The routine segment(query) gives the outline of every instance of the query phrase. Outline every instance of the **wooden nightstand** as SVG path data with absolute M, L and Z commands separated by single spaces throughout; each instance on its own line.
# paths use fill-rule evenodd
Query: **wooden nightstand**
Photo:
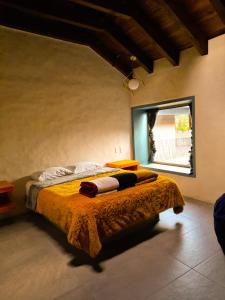
M 119 168 L 127 170 L 137 170 L 139 165 L 139 161 L 135 160 L 122 160 L 113 162 L 106 163 L 107 168 L 108 167 L 117 168 Z
M 0 214 L 3 214 L 11 212 L 16 206 L 15 203 L 11 202 L 9 199 L 9 193 L 13 191 L 14 189 L 14 185 L 9 182 L 5 181 L 0 181 Z

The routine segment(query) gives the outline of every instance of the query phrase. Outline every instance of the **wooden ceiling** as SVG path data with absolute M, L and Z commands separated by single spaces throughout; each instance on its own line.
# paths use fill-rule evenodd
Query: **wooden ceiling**
M 149 72 L 153 72 L 153 60 L 165 57 L 173 65 L 178 65 L 180 51 L 194 46 L 201 56 L 208 53 L 208 40 L 221 34 L 225 33 L 225 0 L 0 0 L 0 24 L 11 27 L 52 37 L 76 43 L 88 45 L 126 76 L 131 76 L 133 68 L 141 66 Z M 137 59 L 133 64 L 129 58 L 134 55 Z

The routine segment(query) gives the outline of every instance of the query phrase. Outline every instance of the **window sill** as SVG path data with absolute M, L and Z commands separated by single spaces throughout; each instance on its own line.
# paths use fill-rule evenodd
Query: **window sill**
M 159 171 L 161 172 L 172 173 L 187 176 L 194 177 L 194 175 L 192 174 L 190 174 L 191 169 L 189 168 L 181 167 L 177 166 L 163 165 L 165 164 L 149 163 L 151 164 L 141 165 L 142 167 L 151 168 L 153 170 Z

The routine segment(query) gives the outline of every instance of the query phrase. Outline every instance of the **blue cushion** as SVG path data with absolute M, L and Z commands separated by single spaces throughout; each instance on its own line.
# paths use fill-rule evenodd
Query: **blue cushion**
M 223 194 L 216 202 L 214 208 L 214 227 L 217 238 L 218 241 L 225 255 L 225 194 Z

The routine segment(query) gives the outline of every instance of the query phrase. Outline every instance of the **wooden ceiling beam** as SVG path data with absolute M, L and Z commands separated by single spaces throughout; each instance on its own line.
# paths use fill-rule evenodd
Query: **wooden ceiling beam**
M 139 46 L 134 43 L 132 39 L 131 39 L 115 24 L 111 21 L 106 22 L 106 29 L 115 40 L 117 41 L 133 55 L 138 59 L 144 69 L 148 72 L 153 72 L 153 61 Z
M 73 12 L 73 18 L 79 20 L 82 25 L 87 24 L 99 30 L 101 29 L 108 33 L 112 38 L 126 49 L 132 55 L 136 56 L 138 60 L 143 67 L 147 72 L 153 72 L 153 62 L 152 58 L 135 43 L 129 36 L 124 33 L 121 29 L 114 21 L 114 16 L 110 14 L 105 14 L 105 10 L 102 14 L 96 14 L 96 17 L 93 17 L 93 15 L 96 11 L 96 10 L 91 7 L 85 8 L 81 4 L 82 1 L 76 1 L 80 6 L 79 8 L 79 12 Z M 75 6 L 76 11 L 78 8 L 78 6 Z M 87 14 L 91 16 L 87 18 Z M 124 0 L 120 0 L 122 1 L 120 3 L 124 2 Z M 75 1 L 71 1 L 75 3 Z
M 179 50 L 176 49 L 171 43 L 167 37 L 158 27 L 146 14 L 141 8 L 139 9 L 133 5 L 132 14 L 133 19 L 139 24 L 150 37 L 158 49 L 159 49 L 163 56 L 167 58 L 170 63 L 175 66 L 180 64 L 179 63 Z
M 211 3 L 215 9 L 221 20 L 225 25 L 225 1 L 221 0 L 210 0 Z
M 85 29 L 92 31 L 107 32 L 129 52 L 133 55 L 137 57 L 142 66 L 149 72 L 153 72 L 153 62 L 151 57 L 150 57 L 124 33 L 123 33 L 119 27 L 115 28 L 116 26 L 110 18 L 106 18 L 105 14 L 99 13 L 89 9 L 90 10 L 85 9 L 81 6 L 77 6 L 74 4 L 60 0 L 49 1 L 37 0 L 30 1 L 24 0 L 8 0 L 7 2 L 0 0 L 0 3 L 5 6 L 19 11 L 26 14 L 45 19 L 55 22 L 60 22 L 69 25 L 77 30 L 80 28 Z
M 192 42 L 194 46 L 198 51 L 201 55 L 209 54 L 208 53 L 208 41 L 207 39 L 202 32 L 200 32 L 198 28 L 194 24 L 188 15 L 185 9 L 183 9 L 180 5 L 179 7 L 177 2 L 176 5 L 173 1 L 159 0 L 160 2 L 169 12 L 173 16 L 188 35 Z
M 117 54 L 113 53 L 110 49 L 106 49 L 103 42 L 97 41 L 99 40 L 94 33 L 90 28 L 82 28 L 76 23 L 56 17 L 34 11 L 28 8 L 22 8 L 14 4 L 5 3 L 4 1 L 0 0 L 0 24 L 10 27 L 34 33 L 51 37 L 58 39 L 67 41 L 75 43 L 87 45 L 93 49 L 119 71 L 127 77 L 129 77 L 132 72 L 131 67 L 120 59 Z
M 32 15 L 35 17 L 39 17 L 51 21 L 57 21 L 66 24 L 91 30 L 98 31 L 103 31 L 103 29 L 96 25 L 99 23 L 93 21 L 85 23 L 84 18 L 79 18 L 79 11 L 72 5 L 61 6 L 58 4 L 62 4 L 62 0 L 54 0 L 54 7 L 51 1 L 37 0 L 28 1 L 24 0 L 23 1 L 19 0 L 7 0 L 9 1 L 0 0 L 0 4 L 10 9 L 19 11 L 28 15 Z M 86 19 L 88 20 L 91 16 L 87 14 Z
M 18 8 L 12 7 L 7 3 L 3 3 L 3 1 L 0 1 L 0 24 L 9 27 L 30 32 L 51 37 L 58 39 L 80 44 L 89 45 L 89 40 L 90 32 L 84 29 L 82 32 L 76 28 L 68 24 L 60 22 L 54 19 L 49 19 L 44 16 L 37 15 L 28 13 L 27 11 L 19 10 Z
M 125 8 L 127 5 L 127 0 L 80 0 L 67 0 L 69 1 L 78 4 L 83 5 L 81 6 L 86 7 L 100 12 L 125 19 L 130 19 L 130 17 L 127 13 L 126 9 Z
M 81 5 L 85 7 L 93 9 L 108 14 L 112 16 L 120 17 L 126 19 L 131 18 L 135 20 L 136 22 L 149 36 L 163 55 L 165 57 L 170 61 L 172 65 L 179 65 L 179 52 L 171 43 L 165 34 L 158 28 L 157 24 L 152 21 L 146 14 L 145 12 L 140 6 L 136 0 L 129 1 L 125 0 L 116 1 L 94 0 L 70 0 L 70 1 Z
M 121 72 L 124 76 L 129 78 L 132 74 L 132 70 L 131 66 L 124 62 L 124 60 L 121 60 L 121 59 L 120 55 L 114 53 L 109 49 L 110 48 L 105 46 L 103 41 L 96 35 L 96 38 L 92 40 L 91 45 L 90 45 L 92 49 L 107 61 L 114 67 Z

